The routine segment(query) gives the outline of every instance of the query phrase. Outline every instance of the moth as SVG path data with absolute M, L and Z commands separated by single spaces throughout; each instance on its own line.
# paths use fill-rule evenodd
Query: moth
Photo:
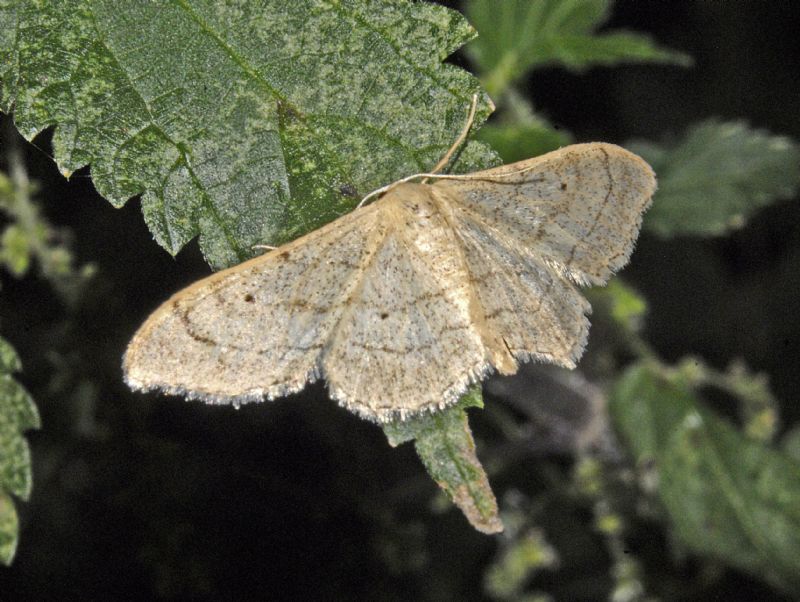
M 129 343 L 123 362 L 125 380 L 133 389 L 162 391 L 215 404 L 240 404 L 285 396 L 324 378 L 331 398 L 365 419 L 385 422 L 447 407 L 489 373 L 514 374 L 521 362 L 537 360 L 574 368 L 587 341 L 589 305 L 577 285 L 601 285 L 627 263 L 657 183 L 652 169 L 639 157 L 611 143 L 575 144 L 533 159 L 461 176 L 434 176 L 422 182 L 403 180 L 380 190 L 380 198 L 290 243 L 204 279 L 175 294 L 148 318 Z

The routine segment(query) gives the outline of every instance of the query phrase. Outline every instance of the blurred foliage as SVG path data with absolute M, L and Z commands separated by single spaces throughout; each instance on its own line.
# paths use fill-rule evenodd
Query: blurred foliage
M 75 270 L 72 254 L 66 244 L 67 232 L 54 229 L 42 216 L 31 195 L 35 192 L 35 186 L 30 183 L 19 156 L 10 149 L 6 149 L 10 165 L 11 179 L 0 173 L 0 211 L 7 221 L 0 237 L 0 263 L 14 278 L 22 278 L 38 264 L 39 275 L 48 282 L 67 306 L 76 304 L 94 273 L 94 268 L 91 264 Z M 16 551 L 18 531 L 18 520 L 10 493 L 25 501 L 29 498 L 32 487 L 32 473 L 29 447 L 23 436 L 23 431 L 40 427 L 39 414 L 33 400 L 23 387 L 13 379 L 12 374 L 22 368 L 17 354 L 7 341 L 0 338 L 0 562 L 9 565 Z
M 724 123 L 713 119 L 695 125 L 679 140 L 667 146 L 633 141 L 626 146 L 646 159 L 658 174 L 659 188 L 644 223 L 645 228 L 663 236 L 691 235 L 700 236 L 722 235 L 733 229 L 741 228 L 756 211 L 775 201 L 794 197 L 800 186 L 800 146 L 785 136 L 775 136 L 738 122 Z
M 466 9 L 467 17 L 480 33 L 480 38 L 469 46 L 468 51 L 475 63 L 485 87 L 492 97 L 500 96 L 507 88 L 533 68 L 555 64 L 570 69 L 579 70 L 598 65 L 610 66 L 626 62 L 663 62 L 687 65 L 692 63 L 687 55 L 660 48 L 644 35 L 626 31 L 595 33 L 608 18 L 613 4 L 612 0 L 544 0 L 533 2 L 526 0 L 509 0 L 502 2 L 490 0 L 469 0 Z
M 476 133 L 476 137 L 494 148 L 506 163 L 511 163 L 546 153 L 571 143 L 572 139 L 569 133 L 554 129 L 543 117 L 536 115 L 527 101 L 512 89 L 509 89 L 503 97 L 499 117 L 486 124 Z
M 538 529 L 532 529 L 521 534 L 515 534 L 501 550 L 498 558 L 488 569 L 485 576 L 485 588 L 495 599 L 504 600 L 519 600 L 528 582 L 541 570 L 555 567 L 557 563 L 557 552 L 546 540 L 542 531 Z
M 631 366 L 620 379 L 611 396 L 610 409 L 638 464 L 653 467 L 658 473 L 658 494 L 664 505 L 677 537 L 692 551 L 715 557 L 765 579 L 788 592 L 800 592 L 800 484 L 800 462 L 758 441 L 750 440 L 734 427 L 705 408 L 682 379 L 680 370 L 665 376 L 663 367 L 642 365 Z
M 21 370 L 21 364 L 15 351 L 4 339 L 0 338 L 0 563 L 7 565 L 13 560 L 17 546 L 18 530 L 18 520 L 11 494 L 23 500 L 27 500 L 31 494 L 32 482 L 30 451 L 23 434 L 26 430 L 40 428 L 39 412 L 30 396 L 21 385 L 14 380 L 12 374 Z
M 66 304 L 74 304 L 82 293 L 82 289 L 94 274 L 94 267 L 89 264 L 76 269 L 67 244 L 70 237 L 67 231 L 54 229 L 41 215 L 30 195 L 35 192 L 35 187 L 30 183 L 18 157 L 12 153 L 9 158 L 13 180 L 0 175 L 0 210 L 9 221 L 0 234 L 0 262 L 15 278 L 24 277 L 37 261 L 41 277 L 49 281 Z
M 763 375 L 753 374 L 740 362 L 721 374 L 697 358 L 688 358 L 672 369 L 639 336 L 646 319 L 647 302 L 616 278 L 606 288 L 591 290 L 590 299 L 596 311 L 604 312 L 622 334 L 622 345 L 640 361 L 620 377 L 611 398 L 612 420 L 640 465 L 648 467 L 641 482 L 645 496 L 657 491 L 678 542 L 690 550 L 741 568 L 787 592 L 800 591 L 798 565 L 797 465 L 769 445 L 778 425 L 777 404 Z M 628 32 L 591 33 L 605 20 L 612 3 L 576 0 L 496 3 L 485 0 L 469 0 L 466 13 L 481 35 L 468 49 L 483 84 L 497 101 L 500 121 L 487 124 L 477 136 L 493 145 L 506 163 L 546 152 L 571 141 L 570 133 L 554 130 L 514 88 L 533 67 L 558 64 L 570 70 L 633 61 L 664 61 L 683 66 L 692 64 L 687 56 L 659 48 L 646 37 Z M 664 146 L 639 141 L 625 145 L 649 161 L 658 175 L 659 187 L 643 227 L 665 236 L 687 235 L 712 236 L 740 227 L 764 205 L 796 195 L 800 178 L 800 149 L 794 141 L 735 123 L 709 120 L 692 127 L 680 141 Z M 644 569 L 625 544 L 625 517 L 607 482 L 621 478 L 611 466 L 585 458 L 577 463 L 576 484 L 593 502 L 596 529 L 605 535 L 614 581 L 609 598 L 615 600 L 647 599 Z M 511 531 L 506 553 L 487 572 L 487 588 L 496 599 L 520 599 L 528 579 L 538 571 L 548 518 L 534 514 Z M 693 392 L 713 387 L 738 400 L 743 426 L 742 431 L 713 415 Z M 682 376 L 683 390 L 660 382 L 662 372 Z M 668 439 L 669 444 L 646 443 L 648 437 Z M 536 533 L 540 545 L 533 545 L 529 534 Z
M 463 18 L 438 6 L 402 2 L 336 3 L 337 11 L 318 11 L 310 22 L 295 18 L 313 3 L 309 1 L 259 16 L 245 11 L 205 25 L 232 53 L 227 57 L 211 44 L 182 44 L 202 38 L 191 27 L 210 16 L 198 9 L 186 20 L 188 2 L 157 13 L 141 4 L 111 11 L 112 3 L 73 2 L 69 11 L 53 3 L 1 2 L 0 24 L 0 106 L 10 108 L 26 137 L 55 122 L 54 155 L 65 174 L 90 161 L 97 189 L 117 205 L 142 191 L 145 220 L 159 242 L 173 254 L 199 232 L 204 256 L 217 267 L 250 255 L 252 244 L 292 238 L 352 208 L 364 191 L 432 165 L 461 128 L 475 80 L 440 61 L 475 35 Z M 448 412 L 383 428 L 392 446 L 411 439 L 428 472 L 478 529 L 499 531 L 497 505 L 474 447 L 491 438 L 483 462 L 505 491 L 500 506 L 504 529 L 489 564 L 467 557 L 474 541 L 446 539 L 444 568 L 431 561 L 436 552 L 427 527 L 385 502 L 362 510 L 375 523 L 375 540 L 357 547 L 375 548 L 387 572 L 403 582 L 414 570 L 423 575 L 430 599 L 479 597 L 473 590 L 455 597 L 442 578 L 481 565 L 484 593 L 495 600 L 610 599 L 618 602 L 653 599 L 698 599 L 730 577 L 731 566 L 790 595 L 797 595 L 800 476 L 800 426 L 782 423 L 781 406 L 765 375 L 734 359 L 725 371 L 684 349 L 667 362 L 642 335 L 654 302 L 617 278 L 608 287 L 588 291 L 595 311 L 593 336 L 606 335 L 586 370 L 592 381 L 560 377 L 524 385 L 515 405 L 487 404 L 482 432 L 475 438 L 467 423 L 467 407 L 483 407 L 477 389 Z M 614 3 L 595 0 L 467 0 L 464 11 L 481 36 L 465 48 L 481 83 L 497 103 L 497 117 L 475 133 L 508 163 L 571 143 L 576 136 L 549 123 L 522 89 L 525 79 L 538 68 L 578 70 L 636 62 L 688 67 L 691 59 L 630 30 L 602 30 Z M 718 237 L 747 224 L 762 208 L 798 193 L 800 155 L 795 141 L 735 122 L 711 118 L 664 142 L 636 141 L 627 145 L 653 164 L 660 184 L 643 228 L 664 237 Z M 196 446 L 136 441 L 136 469 L 100 463 L 109 475 L 122 470 L 123 508 L 140 507 L 160 518 L 138 544 L 154 567 L 158 589 L 172 597 L 216 594 L 213 556 L 197 545 L 188 500 L 206 500 L 215 483 L 208 466 L 239 476 L 240 463 L 274 439 L 290 451 L 272 452 L 286 471 L 267 476 L 278 496 L 300 499 L 293 479 L 303 471 L 324 474 L 325 454 L 318 452 L 309 468 L 296 458 L 309 442 L 290 448 L 294 435 L 263 421 L 252 448 L 238 441 L 240 435 L 206 430 Z M 1 204 L 8 220 L 0 240 L 0 258 L 10 274 L 28 274 L 35 263 L 54 286 L 63 272 L 77 273 L 61 238 L 29 202 L 30 188 Z M 230 506 L 260 522 L 265 485 L 241 501 L 222 491 L 203 534 L 221 532 L 226 545 Z M 7 493 L 0 497 L 0 552 L 8 562 L 16 532 L 16 513 Z M 460 155 L 452 169 L 465 172 L 496 161 L 485 145 L 472 143 Z M 363 433 L 326 434 L 334 420 L 317 434 L 340 442 L 355 475 Z M 545 403 L 527 398 L 532 389 L 560 408 L 565 389 L 575 394 L 575 415 L 546 416 Z M 29 408 L 27 418 L 0 432 L 0 443 L 26 446 L 21 431 L 38 423 Z M 27 452 L 2 453 L 0 470 L 10 466 L 31 485 Z M 117 409 L 122 432 L 161 428 Z M 327 551 L 322 528 L 298 533 L 286 531 Z M 418 505 L 421 485 L 412 479 L 391 500 L 407 495 Z M 355 479 L 346 471 L 337 475 L 344 500 Z M 516 465 L 526 469 L 510 486 L 501 477 Z M 232 543 L 226 550 L 239 563 L 248 554 Z M 327 500 L 337 518 L 353 508 Z M 175 474 L 163 481 L 157 478 L 173 460 Z M 277 15 L 285 18 L 279 28 L 262 25 Z M 609 420 L 621 439 L 599 429 Z M 490 113 L 483 96 L 478 123 Z M 239 443 L 245 451 L 234 458 L 228 450 Z M 4 364 L 6 382 L 18 365 Z M 195 71 L 173 63 L 184 56 Z M 536 420 L 549 421 L 546 439 Z M 44 31 L 37 20 L 44 15 L 51 21 Z M 24 490 L 1 484 L 22 499 Z M 248 470 L 259 471 L 257 455 Z M 266 194 L 268 211 L 257 201 Z
M 468 0 L 465 11 L 470 21 L 480 33 L 479 38 L 467 46 L 467 53 L 472 58 L 482 84 L 495 101 L 500 117 L 482 128 L 475 137 L 493 146 L 506 164 L 539 155 L 570 143 L 572 138 L 568 132 L 556 130 L 541 116 L 535 113 L 527 100 L 515 91 L 515 87 L 534 68 L 554 65 L 578 71 L 595 66 L 607 66 L 631 62 L 662 63 L 689 66 L 692 60 L 687 55 L 658 47 L 647 36 L 627 31 L 595 32 L 608 18 L 613 4 L 612 0 L 508 0 L 500 3 L 489 0 Z

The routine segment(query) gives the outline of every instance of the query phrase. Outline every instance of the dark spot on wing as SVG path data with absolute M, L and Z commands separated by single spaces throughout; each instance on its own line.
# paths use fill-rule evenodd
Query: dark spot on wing
M 253 295 L 249 294 L 245 294 L 244 299 L 245 302 L 250 303 L 254 302 L 254 298 Z

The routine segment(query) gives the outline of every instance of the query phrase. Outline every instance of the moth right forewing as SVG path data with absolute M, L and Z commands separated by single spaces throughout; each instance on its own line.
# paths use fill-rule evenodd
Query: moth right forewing
M 589 326 L 586 314 L 591 310 L 588 303 L 573 284 L 562 276 L 558 270 L 516 246 L 515 241 L 486 227 L 469 212 L 457 209 L 454 213 L 457 232 L 468 268 L 470 282 L 477 300 L 481 307 L 490 340 L 500 341 L 517 361 L 532 359 L 551 362 L 567 367 L 574 367 L 585 346 Z
M 576 282 L 601 284 L 627 261 L 640 226 L 642 214 L 655 190 L 655 178 L 649 166 L 638 157 L 614 145 L 593 143 L 575 145 L 528 160 L 466 175 L 464 179 L 443 179 L 433 185 L 449 191 L 461 200 L 461 206 L 481 220 L 487 226 L 513 237 L 517 245 L 536 254 Z

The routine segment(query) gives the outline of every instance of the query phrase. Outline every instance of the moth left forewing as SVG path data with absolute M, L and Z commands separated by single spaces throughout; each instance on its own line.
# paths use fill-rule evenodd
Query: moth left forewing
M 369 206 L 276 250 L 202 280 L 179 292 L 153 313 L 135 335 L 126 352 L 123 364 L 126 380 L 133 388 L 145 390 L 158 389 L 213 403 L 242 403 L 281 396 L 299 390 L 319 376 L 319 358 L 360 276 L 361 263 L 369 252 L 370 233 L 380 230 L 377 218 L 380 206 Z

